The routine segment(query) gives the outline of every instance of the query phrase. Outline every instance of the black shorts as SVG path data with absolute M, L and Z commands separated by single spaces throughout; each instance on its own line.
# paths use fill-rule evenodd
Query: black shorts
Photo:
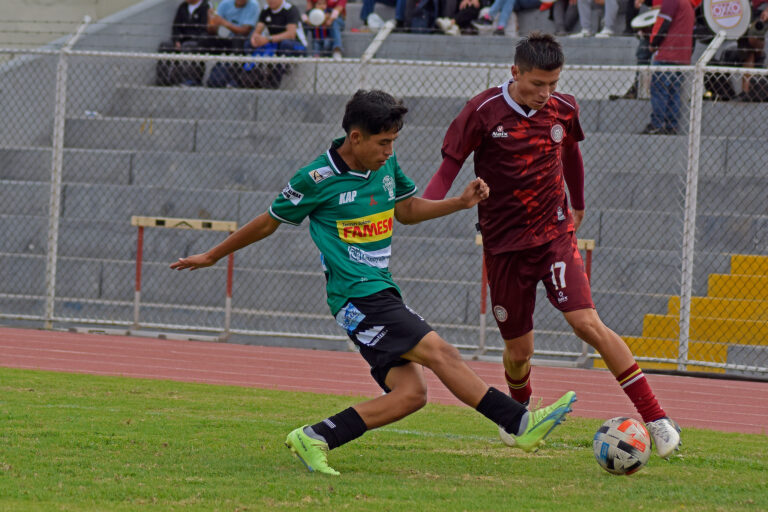
M 404 365 L 410 362 L 401 356 L 412 349 L 426 334 L 433 330 L 424 319 L 404 303 L 400 295 L 395 289 L 390 288 L 365 297 L 351 298 L 336 315 L 336 320 L 359 349 L 360 353 L 371 367 L 371 375 L 384 391 L 389 392 L 390 390 L 385 383 L 386 376 L 391 368 Z

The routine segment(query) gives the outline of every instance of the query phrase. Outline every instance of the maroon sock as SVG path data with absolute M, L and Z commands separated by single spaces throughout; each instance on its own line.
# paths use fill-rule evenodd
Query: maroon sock
M 660 406 L 644 374 L 637 364 L 633 362 L 633 365 L 617 377 L 620 386 L 633 403 L 645 423 L 656 420 L 667 415 Z
M 530 384 L 530 366 L 528 371 L 522 379 L 518 380 L 512 379 L 505 370 L 505 376 L 510 392 L 511 397 L 518 402 L 527 406 L 529 403 L 532 392 L 532 388 Z

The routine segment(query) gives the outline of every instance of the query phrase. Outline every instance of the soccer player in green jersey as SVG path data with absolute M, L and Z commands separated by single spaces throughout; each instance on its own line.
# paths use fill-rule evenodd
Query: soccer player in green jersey
M 298 171 L 268 209 L 209 251 L 177 260 L 170 268 L 192 270 L 210 266 L 230 253 L 269 236 L 283 223 L 298 225 L 307 216 L 310 220 L 310 235 L 320 251 L 327 280 L 328 304 L 339 325 L 344 329 L 371 367 L 371 374 L 386 394 L 350 407 L 315 424 L 300 427 L 289 433 L 285 443 L 311 471 L 339 475 L 327 462 L 327 452 L 361 436 L 368 430 L 392 423 L 420 409 L 427 401 L 427 387 L 421 366 L 429 367 L 456 397 L 517 437 L 516 447 L 535 452 L 550 432 L 565 418 L 577 396 L 571 391 L 549 406 L 531 412 L 503 392 L 487 385 L 464 361 L 457 349 L 438 335 L 421 316 L 406 305 L 388 269 L 394 220 L 409 225 L 472 207 L 490 195 L 483 179 L 472 180 L 460 196 L 436 201 L 416 197 L 416 184 L 401 171 L 392 149 L 408 109 L 386 92 L 359 90 L 347 104 L 342 124 L 346 136 L 335 140 L 326 152 Z

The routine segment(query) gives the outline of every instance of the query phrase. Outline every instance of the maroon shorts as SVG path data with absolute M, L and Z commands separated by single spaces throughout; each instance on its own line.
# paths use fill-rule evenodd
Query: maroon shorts
M 582 259 L 577 247 L 577 240 L 573 232 L 569 232 L 543 245 L 527 249 L 492 255 L 486 252 L 485 257 L 494 315 L 503 338 L 508 339 L 519 337 L 533 329 L 533 315 L 535 307 L 537 282 L 542 281 L 546 289 L 549 300 L 557 309 L 563 312 L 594 308 L 591 296 L 591 290 Z

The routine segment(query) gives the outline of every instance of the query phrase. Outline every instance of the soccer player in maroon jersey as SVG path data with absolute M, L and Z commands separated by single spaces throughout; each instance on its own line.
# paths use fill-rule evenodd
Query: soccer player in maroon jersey
M 445 196 L 466 158 L 474 151 L 474 172 L 490 187 L 490 198 L 478 205 L 479 226 L 482 235 L 494 315 L 505 343 L 503 362 L 511 396 L 521 403 L 528 403 L 532 392 L 530 381 L 530 359 L 534 352 L 533 316 L 537 282 L 543 281 L 550 301 L 564 316 L 577 335 L 597 350 L 647 425 L 659 456 L 667 458 L 680 444 L 680 428 L 663 411 L 626 343 L 600 320 L 592 300 L 590 287 L 577 246 L 575 234 L 584 216 L 584 169 L 578 143 L 585 138 L 579 120 L 579 107 L 573 96 L 555 91 L 564 62 L 564 55 L 558 42 L 549 34 L 533 33 L 517 43 L 511 81 L 482 92 L 469 101 L 447 130 L 442 147 L 443 162 L 422 196 L 428 199 L 441 199 Z M 570 192 L 573 210 L 569 209 L 565 184 Z M 514 438 L 501 435 L 508 444 L 514 443 Z

